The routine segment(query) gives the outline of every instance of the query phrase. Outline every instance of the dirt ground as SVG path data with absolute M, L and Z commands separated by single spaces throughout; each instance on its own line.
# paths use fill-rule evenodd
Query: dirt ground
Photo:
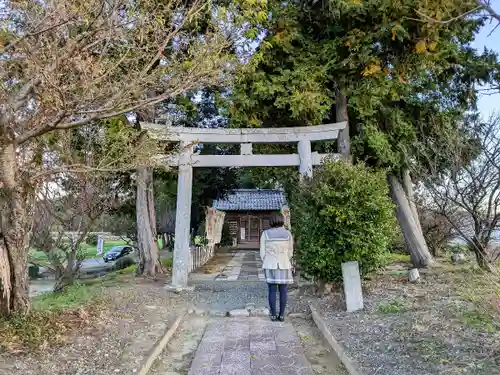
M 318 308 L 333 333 L 359 365 L 365 374 L 418 375 L 456 375 L 460 374 L 477 375 L 500 375 L 500 281 L 498 277 L 478 270 L 472 262 L 460 265 L 454 265 L 446 261 L 442 261 L 433 268 L 421 272 L 421 283 L 409 283 L 407 276 L 409 265 L 400 263 L 394 264 L 367 282 L 364 289 L 365 311 L 353 314 L 345 313 L 340 291 L 318 302 Z
M 305 351 L 305 354 L 311 365 L 315 374 L 320 375 L 329 375 L 333 374 L 340 375 L 348 375 L 347 371 L 336 355 L 328 344 L 315 324 L 310 318 L 293 318 L 292 323 L 298 334 Z
M 257 307 L 267 307 L 266 286 L 261 282 L 219 282 L 214 285 L 198 284 L 194 292 L 180 294 L 170 293 L 164 289 L 164 281 L 154 282 L 135 278 L 131 275 L 123 275 L 100 283 L 97 279 L 97 287 L 101 291 L 103 301 L 94 309 L 97 313 L 87 314 L 94 306 L 87 306 L 78 310 L 78 325 L 71 331 L 61 333 L 64 339 L 62 344 L 53 346 L 43 345 L 37 353 L 26 349 L 21 353 L 0 354 L 0 375 L 97 375 L 122 374 L 131 375 L 136 373 L 154 344 L 170 326 L 181 312 L 188 307 L 213 311 L 243 308 L 250 302 Z M 151 374 L 174 375 L 183 375 L 187 373 L 209 317 L 189 316 L 151 370 Z M 331 375 L 334 368 L 337 374 L 343 375 L 342 367 L 310 319 L 293 318 L 293 324 L 297 331 L 306 350 L 306 355 L 318 375 L 327 374 Z M 289 301 L 289 312 L 301 313 L 306 312 L 309 300 L 307 296 L 299 296 L 292 289 Z M 48 321 L 44 324 L 52 325 L 54 321 Z
M 190 365 L 195 355 L 198 345 L 201 340 L 207 324 L 210 319 L 206 317 L 191 317 L 183 322 L 165 349 L 157 359 L 150 370 L 150 375 L 184 375 L 188 373 Z
M 144 283 L 132 282 L 104 288 L 103 295 L 106 303 L 100 316 L 85 323 L 82 328 L 73 332 L 64 345 L 45 349 L 36 354 L 10 355 L 0 355 L 0 375 L 69 375 L 108 375 L 112 373 L 123 374 L 134 374 L 137 370 L 156 341 L 174 321 L 186 302 L 183 297 L 170 294 L 163 288 L 163 283 Z

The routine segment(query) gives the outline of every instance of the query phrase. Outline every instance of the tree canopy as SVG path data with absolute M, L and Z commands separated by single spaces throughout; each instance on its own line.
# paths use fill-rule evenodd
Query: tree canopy
M 498 57 L 491 51 L 477 51 L 469 46 L 485 19 L 481 17 L 459 17 L 474 8 L 474 3 L 465 2 L 445 10 L 447 3 L 425 8 L 422 1 L 390 1 L 386 0 L 352 1 L 331 0 L 324 2 L 271 2 L 269 6 L 271 15 L 265 25 L 266 33 L 257 51 L 235 87 L 230 110 L 234 126 L 296 126 L 335 122 L 335 101 L 339 91 L 348 98 L 348 115 L 354 155 L 370 165 L 397 171 L 412 162 L 416 143 L 428 136 L 435 136 L 436 125 L 451 126 L 467 111 L 474 107 L 476 101 L 475 84 L 498 80 Z M 455 21 L 442 24 L 430 20 L 422 15 L 448 20 L 456 17 Z

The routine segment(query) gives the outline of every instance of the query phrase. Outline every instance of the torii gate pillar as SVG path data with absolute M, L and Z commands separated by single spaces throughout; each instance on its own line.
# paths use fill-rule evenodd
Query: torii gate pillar
M 308 140 L 302 140 L 298 142 L 298 152 L 300 161 L 299 168 L 300 175 L 304 177 L 312 178 L 313 172 L 313 165 L 311 149 L 311 142 Z
M 182 151 L 179 160 L 176 212 L 175 231 L 175 240 L 173 256 L 172 284 L 171 287 L 178 290 L 186 288 L 188 280 L 188 268 L 190 260 L 190 231 L 191 211 L 192 195 L 193 169 L 191 163 L 191 157 L 193 149 L 192 145 L 181 142 Z

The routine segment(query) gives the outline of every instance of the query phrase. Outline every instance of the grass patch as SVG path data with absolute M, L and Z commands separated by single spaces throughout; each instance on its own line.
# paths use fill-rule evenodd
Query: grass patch
M 128 275 L 135 274 L 137 268 L 135 264 L 124 269 L 116 271 L 117 274 L 122 275 Z
M 490 333 L 495 333 L 499 331 L 500 327 L 495 323 L 494 316 L 486 310 L 473 309 L 468 311 L 462 312 L 461 317 L 461 321 L 466 325 L 474 327 L 478 329 L 484 330 Z
M 461 281 L 457 281 L 458 287 L 458 293 L 461 300 L 467 302 L 467 309 L 462 309 L 457 312 L 457 317 L 465 324 L 471 327 L 493 333 L 500 331 L 500 281 L 498 276 L 483 271 L 475 267 L 464 268 L 461 275 Z
M 98 278 L 82 280 L 82 284 L 89 286 L 116 287 L 122 284 L 130 284 L 135 276 L 136 270 L 136 265 L 132 265 L 123 269 L 110 272 L 103 276 Z
M 402 313 L 406 311 L 406 309 L 402 300 L 397 298 L 391 300 L 387 302 L 380 303 L 377 308 L 378 312 L 384 314 L 393 314 Z
M 84 243 L 82 243 L 80 247 L 82 252 L 84 253 L 85 259 L 95 258 L 102 257 L 102 255 L 97 256 L 97 246 L 91 245 Z M 37 250 L 33 248 L 29 250 L 29 259 L 32 261 L 41 262 L 48 261 L 46 254 L 42 251 Z M 128 244 L 122 240 L 117 241 L 105 241 L 103 248 L 103 254 L 115 246 L 124 245 Z
M 44 293 L 32 299 L 32 307 L 34 311 L 56 311 L 71 308 L 78 308 L 86 305 L 91 302 L 96 298 L 97 290 L 83 283 L 77 283 L 72 286 L 67 287 L 65 291 L 61 293 Z
M 390 252 L 385 255 L 384 264 L 388 265 L 396 263 L 411 263 L 411 260 L 409 255 L 408 254 L 394 253 Z
M 442 364 L 446 364 L 449 363 L 447 347 L 439 338 L 435 337 L 421 337 L 415 344 L 415 348 L 420 355 L 426 360 L 429 360 L 434 362 L 438 362 Z
M 173 257 L 168 257 L 161 260 L 161 264 L 165 267 L 167 271 L 172 271 L 173 265 Z
M 61 293 L 47 293 L 34 298 L 32 302 L 32 309 L 27 316 L 14 315 L 8 319 L 0 319 L 0 352 L 8 352 L 14 354 L 30 351 L 40 351 L 52 345 L 62 344 L 69 333 L 88 324 L 92 318 L 98 315 L 103 302 L 99 287 L 80 284 L 75 284 Z

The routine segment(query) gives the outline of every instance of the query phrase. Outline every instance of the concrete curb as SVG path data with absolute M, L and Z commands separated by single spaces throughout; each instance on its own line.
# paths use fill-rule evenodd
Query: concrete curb
M 314 307 L 310 303 L 309 305 L 313 320 L 318 328 L 321 332 L 345 367 L 350 375 L 364 375 L 361 371 L 351 358 L 347 355 L 341 344 L 338 342 L 330 331 L 326 324 Z
M 164 334 L 155 344 L 151 350 L 148 356 L 144 362 L 141 368 L 137 373 L 139 375 L 147 375 L 150 369 L 154 362 L 164 349 L 170 340 L 177 330 L 184 318 L 186 313 L 182 312 L 177 318 L 171 326 L 166 330 Z

